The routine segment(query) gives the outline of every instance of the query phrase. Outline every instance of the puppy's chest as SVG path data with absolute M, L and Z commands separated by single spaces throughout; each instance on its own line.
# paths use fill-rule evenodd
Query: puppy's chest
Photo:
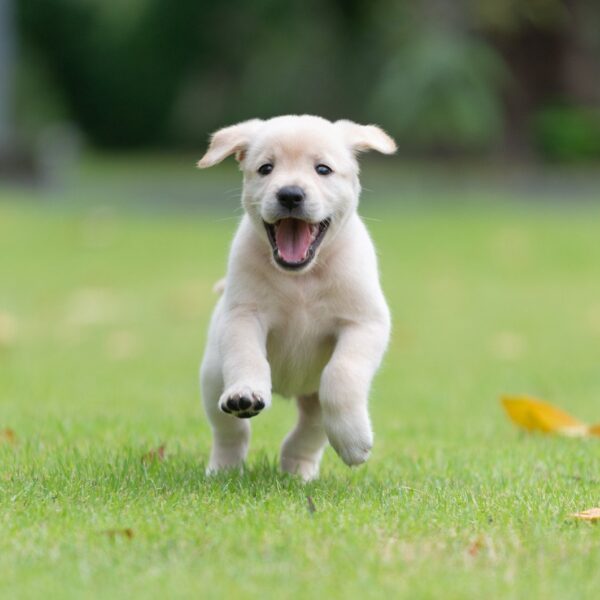
M 277 306 L 270 324 L 267 342 L 267 356 L 270 364 L 274 391 L 287 396 L 314 392 L 318 390 L 321 371 L 329 360 L 334 347 L 336 315 L 331 312 L 330 306 L 316 298 L 298 297 Z

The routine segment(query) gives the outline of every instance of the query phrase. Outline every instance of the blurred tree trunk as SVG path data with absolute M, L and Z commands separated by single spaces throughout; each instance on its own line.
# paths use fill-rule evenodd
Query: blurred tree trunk
M 595 0 L 568 0 L 567 4 L 571 17 L 567 24 L 565 49 L 562 66 L 564 85 L 568 95 L 574 102 L 588 106 L 600 106 L 600 100 L 600 44 L 600 39 L 598 34 L 600 30 L 600 4 Z
M 16 4 L 13 0 L 0 0 L 0 178 L 12 179 L 22 181 L 29 181 L 36 176 L 36 161 L 31 149 L 22 146 L 15 123 L 15 82 L 17 35 L 15 14 Z
M 600 70 L 600 45 L 597 41 L 597 31 L 600 24 L 600 4 L 595 0 L 567 0 L 562 7 L 561 17 L 540 23 L 523 17 L 516 28 L 488 28 L 488 37 L 504 59 L 511 73 L 512 81 L 505 94 L 507 129 L 506 147 L 512 155 L 528 155 L 531 151 L 531 118 L 541 109 L 552 104 L 571 104 L 583 106 L 597 106 L 600 101 L 600 85 L 598 77 Z
M 505 143 L 510 154 L 520 156 L 529 154 L 531 150 L 530 129 L 529 124 L 532 116 L 547 100 L 559 98 L 562 93 L 562 86 L 560 66 L 565 49 L 565 38 L 562 31 L 544 29 L 528 24 L 520 29 L 517 33 L 503 34 L 493 36 L 495 44 L 509 68 L 512 78 L 512 82 L 506 91 L 505 98 L 507 129 Z
M 0 0 L 0 151 L 7 152 L 13 140 L 12 121 L 13 114 L 12 97 L 14 85 L 15 36 L 13 4 L 11 0 Z

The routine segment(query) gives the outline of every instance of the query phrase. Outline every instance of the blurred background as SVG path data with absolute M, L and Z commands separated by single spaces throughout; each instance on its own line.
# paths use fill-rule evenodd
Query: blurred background
M 305 0 L 299 3 L 270 0 L 133 0 L 126 3 L 101 0 L 0 0 L 0 172 L 4 179 L 38 180 L 55 177 L 89 149 L 116 152 L 136 150 L 202 151 L 210 131 L 237 120 L 288 113 L 309 113 L 381 124 L 398 140 L 403 157 L 431 159 L 500 157 L 520 162 L 594 161 L 600 158 L 600 3 L 594 0 Z
M 281 2 L 270 0 L 0 0 L 0 399 L 17 427 L 33 429 L 26 411 L 55 420 L 62 432 L 65 413 L 75 420 L 69 436 L 141 428 L 140 418 L 153 435 L 171 423 L 174 436 L 189 430 L 190 447 L 197 448 L 198 422 L 187 422 L 188 415 L 200 416 L 195 375 L 209 316 L 215 301 L 212 286 L 225 273 L 227 249 L 240 215 L 240 176 L 233 158 L 206 172 L 195 168 L 212 131 L 242 119 L 306 112 L 380 125 L 397 139 L 400 151 L 395 157 L 363 156 L 361 211 L 380 251 L 383 284 L 395 319 L 394 338 L 383 373 L 375 417 L 392 454 L 403 436 L 385 435 L 385 428 L 410 428 L 418 438 L 423 428 L 455 419 L 458 438 L 475 423 L 487 428 L 499 393 L 527 391 L 552 399 L 569 398 L 567 408 L 595 423 L 599 387 L 597 357 L 600 350 L 600 3 L 596 0 L 312 0 Z M 420 405 L 399 423 L 386 420 L 386 400 Z M 280 422 L 265 420 L 274 441 L 283 435 Z
M 327 575 L 333 556 L 349 564 L 349 548 L 376 540 L 378 552 L 360 551 L 369 559 L 332 591 L 371 589 L 371 572 L 396 591 L 421 580 L 447 583 L 448 597 L 482 596 L 481 589 L 505 590 L 487 596 L 520 596 L 513 580 L 532 596 L 566 597 L 596 588 L 598 549 L 585 530 L 566 526 L 565 514 L 591 506 L 598 490 L 598 446 L 578 440 L 519 439 L 497 401 L 501 394 L 532 394 L 592 424 L 600 420 L 600 0 L 0 0 L 0 496 L 1 510 L 0 580 L 18 582 L 23 597 L 64 596 L 67 589 L 129 590 L 128 598 L 151 584 L 154 597 L 166 582 L 198 581 L 203 594 L 214 577 L 263 593 L 263 581 L 282 581 L 283 597 Z M 240 506 L 237 483 L 216 494 L 201 478 L 211 439 L 198 397 L 197 371 L 215 295 L 212 287 L 225 273 L 228 249 L 240 216 L 241 177 L 233 158 L 204 172 L 195 168 L 212 131 L 240 120 L 290 113 L 310 113 L 382 125 L 399 142 L 397 156 L 361 156 L 361 211 L 379 252 L 382 283 L 393 317 L 393 337 L 369 401 L 377 440 L 370 464 L 352 475 L 328 449 L 323 473 L 337 478 L 352 502 L 333 491 L 312 523 L 319 533 L 288 566 L 285 552 L 295 552 L 293 522 L 260 489 L 261 456 L 274 464 L 278 445 L 296 417 L 282 400 L 253 422 L 250 480 L 254 505 Z M 252 576 L 230 560 L 219 534 L 221 524 L 236 542 L 254 550 Z M 115 541 L 105 559 L 96 542 L 99 528 L 134 527 L 137 539 Z M 165 465 L 149 471 L 140 460 L 153 448 L 167 448 Z M 249 516 L 255 505 L 277 535 L 272 544 Z M 464 568 L 474 577 L 497 578 L 499 588 L 474 580 L 462 588 Z M 377 487 L 378 516 L 372 523 L 370 491 L 361 478 Z M 183 520 L 172 508 L 189 504 L 195 507 Z M 281 493 L 275 479 L 266 493 Z M 213 528 L 210 505 L 219 509 Z M 557 573 L 564 587 L 552 587 Z

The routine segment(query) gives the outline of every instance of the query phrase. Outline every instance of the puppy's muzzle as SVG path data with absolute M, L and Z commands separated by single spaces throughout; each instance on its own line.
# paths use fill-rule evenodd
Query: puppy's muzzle
M 285 186 L 280 188 L 276 195 L 278 201 L 281 206 L 288 209 L 290 212 L 298 208 L 303 204 L 305 197 L 305 192 L 300 186 Z

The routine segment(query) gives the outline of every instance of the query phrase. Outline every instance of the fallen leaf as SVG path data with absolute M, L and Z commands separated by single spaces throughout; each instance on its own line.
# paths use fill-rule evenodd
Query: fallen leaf
M 600 508 L 593 508 L 580 512 L 569 515 L 574 518 L 579 520 L 583 520 L 591 522 L 595 522 L 600 520 Z
M 474 559 L 485 554 L 486 558 L 493 562 L 496 562 L 497 555 L 493 538 L 485 534 L 478 534 L 475 538 L 471 539 L 466 549 L 467 556 Z
M 478 555 L 483 546 L 483 541 L 479 538 L 477 538 L 470 544 L 467 550 L 468 554 L 472 557 L 474 557 Z
M 127 539 L 133 539 L 134 533 L 131 528 L 125 528 L 121 529 L 111 529 L 100 532 L 107 536 L 112 540 L 116 539 L 118 537 L 123 537 Z
M 583 437 L 591 434 L 591 428 L 582 422 L 561 410 L 545 402 L 526 396 L 504 396 L 501 401 L 510 419 L 519 426 L 529 431 L 538 431 L 546 433 L 556 433 L 571 437 Z
M 0 431 L 0 443 L 4 443 L 12 445 L 16 445 L 17 441 L 15 432 L 11 428 L 6 428 Z
M 165 444 L 151 450 L 142 456 L 142 463 L 150 463 L 155 461 L 160 462 L 164 461 L 165 453 Z
M 595 436 L 600 436 L 600 424 L 596 424 L 589 427 L 589 434 Z

